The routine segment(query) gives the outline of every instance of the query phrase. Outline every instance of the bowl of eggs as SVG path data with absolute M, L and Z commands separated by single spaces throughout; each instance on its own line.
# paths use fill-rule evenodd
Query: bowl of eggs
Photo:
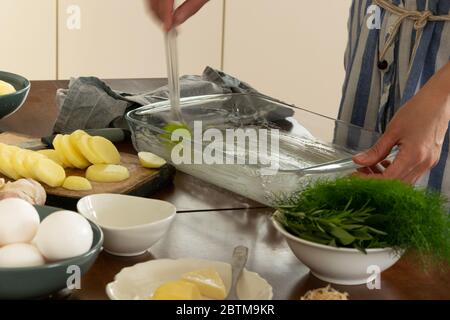
M 91 223 L 76 212 L 66 211 L 50 207 L 34 206 L 23 200 L 15 198 L 0 200 L 0 300 L 7 299 L 26 299 L 45 298 L 52 294 L 76 284 L 75 280 L 88 271 L 95 261 L 101 249 L 103 241 L 103 233 L 95 224 Z
M 30 82 L 25 78 L 19 75 L 7 72 L 0 71 L 0 119 L 4 118 L 12 114 L 18 110 L 22 106 L 26 99 L 30 90 Z

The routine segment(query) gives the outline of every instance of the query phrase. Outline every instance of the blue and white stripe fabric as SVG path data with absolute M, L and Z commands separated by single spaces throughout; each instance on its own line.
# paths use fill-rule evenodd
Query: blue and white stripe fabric
M 433 22 L 429 21 L 423 29 L 421 36 L 416 44 L 416 31 L 414 27 L 414 21 L 407 19 L 403 21 L 396 39 L 385 55 L 384 59 L 387 63 L 386 68 L 379 68 L 379 55 L 398 17 L 380 8 L 380 23 L 379 28 L 369 28 L 367 24 L 368 19 L 373 19 L 373 0 L 354 0 L 351 9 L 349 23 L 349 41 L 345 56 L 346 77 L 343 89 L 343 94 L 339 114 L 339 120 L 372 130 L 382 132 L 395 113 L 441 68 L 450 61 L 450 22 L 437 21 Z M 449 147 L 450 129 L 446 135 L 441 157 L 437 166 L 421 179 L 420 184 L 442 192 L 450 198 L 450 164 Z M 450 15 L 450 0 L 391 0 L 394 4 L 409 10 L 422 11 L 429 10 L 435 15 Z M 336 140 L 341 143 L 349 139 L 348 132 L 336 130 Z

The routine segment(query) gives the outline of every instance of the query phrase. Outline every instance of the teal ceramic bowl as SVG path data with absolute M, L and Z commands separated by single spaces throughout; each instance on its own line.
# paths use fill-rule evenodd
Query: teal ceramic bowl
M 11 73 L 0 71 L 0 80 L 10 83 L 11 85 L 15 87 L 16 91 L 17 92 L 5 95 L 0 95 L 0 119 L 4 118 L 12 114 L 18 110 L 24 103 L 28 95 L 31 86 L 29 80 L 19 75 Z
M 67 289 L 67 280 L 74 272 L 68 273 L 69 266 L 77 266 L 82 274 L 86 273 L 92 266 L 101 250 L 103 239 L 103 233 L 96 225 L 90 222 L 93 232 L 93 244 L 89 252 L 81 256 L 66 260 L 37 267 L 17 268 L 0 268 L 0 300 L 34 299 L 45 298 L 63 289 Z M 53 212 L 61 210 L 56 208 L 36 206 L 40 216 L 41 221 Z

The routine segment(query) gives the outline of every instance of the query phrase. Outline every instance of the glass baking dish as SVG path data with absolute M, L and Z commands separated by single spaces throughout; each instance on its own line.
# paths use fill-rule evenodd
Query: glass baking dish
M 191 154 L 190 161 L 180 162 L 174 158 L 174 148 L 178 143 L 171 141 L 171 131 L 182 126 L 173 126 L 174 120 L 169 101 L 164 101 L 138 108 L 127 113 L 126 117 L 131 130 L 134 147 L 138 152 L 147 151 L 159 155 L 174 165 L 179 170 L 234 192 L 270 206 L 278 195 L 299 191 L 314 179 L 327 177 L 332 178 L 354 172 L 357 167 L 351 159 L 354 154 L 371 147 L 379 137 L 379 133 L 370 131 L 281 102 L 259 94 L 225 94 L 219 95 L 199 96 L 181 99 L 181 107 L 185 124 L 189 129 L 188 134 L 183 135 L 185 143 L 191 143 L 192 148 L 183 155 Z M 250 144 L 252 136 L 246 136 L 247 140 L 227 140 L 227 132 L 235 133 L 242 129 L 241 133 L 256 132 L 258 143 Z M 211 128 L 217 134 L 222 133 L 222 140 L 216 137 L 214 147 L 211 139 L 205 141 L 200 139 Z M 207 155 L 213 155 L 224 161 L 206 161 L 205 150 Z M 262 133 L 266 133 L 265 148 L 258 144 L 264 137 Z M 261 161 L 248 161 L 257 159 Z

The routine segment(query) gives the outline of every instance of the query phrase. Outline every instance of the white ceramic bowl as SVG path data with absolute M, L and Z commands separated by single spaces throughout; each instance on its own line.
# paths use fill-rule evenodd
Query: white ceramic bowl
M 176 214 L 176 210 L 175 206 L 167 202 L 152 199 L 114 194 L 99 194 L 84 197 L 78 202 L 77 207 L 79 213 L 94 223 L 100 226 L 104 234 L 104 249 L 109 253 L 120 256 L 133 256 L 142 254 L 162 238 L 169 228 Z
M 321 280 L 332 283 L 344 285 L 359 285 L 374 281 L 374 278 L 381 272 L 394 265 L 402 256 L 391 248 L 373 249 L 367 249 L 367 255 L 355 249 L 347 248 L 338 248 L 315 243 L 301 239 L 291 234 L 284 229 L 282 225 L 272 218 L 273 224 L 278 231 L 283 234 L 290 248 L 296 257 L 311 270 L 312 274 Z
M 180 259 L 176 260 L 168 259 L 159 259 L 137 264 L 131 267 L 125 268 L 115 276 L 115 280 L 107 285 L 106 290 L 108 297 L 112 300 L 149 300 L 157 288 L 164 283 L 174 280 L 178 280 L 184 273 L 188 272 L 212 267 L 216 269 L 224 282 L 227 292 L 230 288 L 231 280 L 231 265 L 227 263 L 215 261 L 196 259 Z M 237 284 L 237 294 L 240 300 L 271 300 L 273 296 L 272 288 L 268 282 L 257 274 L 244 269 L 244 270 Z

